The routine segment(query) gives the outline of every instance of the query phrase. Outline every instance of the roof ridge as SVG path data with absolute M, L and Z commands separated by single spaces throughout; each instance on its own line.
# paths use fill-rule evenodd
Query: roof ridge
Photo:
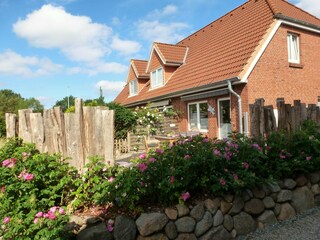
M 301 8 L 300 8 L 295 5 L 291 3 L 286 0 L 281 0 L 283 1 L 295 8 L 301 11 L 314 18 L 318 20 L 320 20 L 320 18 L 317 17 L 310 13 L 306 11 Z
M 189 35 L 178 42 L 177 43 L 177 44 L 181 43 L 192 36 L 195 35 L 203 30 L 216 22 L 220 21 L 221 19 L 226 17 L 237 10 L 244 7 L 246 5 L 250 2 L 250 0 L 246 2 L 236 8 L 232 10 L 220 17 L 206 25 L 190 35 Z
M 266 0 L 266 1 L 274 15 L 277 14 L 281 13 L 278 9 L 275 2 L 273 1 L 275 0 Z
M 148 62 L 148 60 L 135 59 L 131 59 L 131 61 L 141 61 Z
M 166 45 L 178 47 L 187 47 L 185 46 L 178 45 L 176 44 L 164 43 L 158 42 L 154 42 L 154 44 Z

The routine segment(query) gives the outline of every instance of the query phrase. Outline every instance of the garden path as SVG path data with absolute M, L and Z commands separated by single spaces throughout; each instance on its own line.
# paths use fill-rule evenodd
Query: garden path
M 302 214 L 298 215 L 293 218 L 278 224 L 269 227 L 261 231 L 257 231 L 246 236 L 237 238 L 239 240 L 300 240 L 320 240 L 320 207 L 316 207 L 307 211 Z

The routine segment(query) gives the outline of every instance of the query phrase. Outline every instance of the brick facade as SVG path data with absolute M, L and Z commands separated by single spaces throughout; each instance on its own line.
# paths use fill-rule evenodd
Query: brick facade
M 275 106 L 275 100 L 279 97 L 283 97 L 287 103 L 293 103 L 293 100 L 299 99 L 307 104 L 312 103 L 317 103 L 317 98 L 320 94 L 320 35 L 285 26 L 281 26 L 277 32 L 264 53 L 261 57 L 248 79 L 248 82 L 246 87 L 248 92 L 248 103 L 251 104 L 258 98 L 265 98 L 265 105 L 271 105 Z M 287 38 L 287 32 L 299 33 L 301 67 L 290 67 L 288 61 Z

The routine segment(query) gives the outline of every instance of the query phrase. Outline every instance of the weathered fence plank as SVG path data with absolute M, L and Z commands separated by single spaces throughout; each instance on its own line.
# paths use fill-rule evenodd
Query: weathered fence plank
M 51 153 L 61 153 L 64 158 L 68 158 L 69 163 L 80 171 L 83 171 L 85 164 L 88 163 L 88 157 L 95 156 L 100 156 L 106 162 L 114 163 L 114 111 L 110 111 L 107 107 L 82 107 L 82 99 L 76 99 L 75 104 L 75 113 L 67 113 L 63 114 L 59 106 L 53 109 L 45 110 L 43 116 L 39 113 L 34 113 L 30 110 L 19 110 L 19 122 L 17 123 L 15 114 L 6 114 L 6 121 L 7 137 L 16 137 L 19 131 L 19 136 L 26 142 L 34 143 L 39 151 Z M 124 147 L 122 151 L 127 151 Z M 17 132 L 17 125 L 19 129 Z
M 293 106 L 290 104 L 285 104 L 284 98 L 278 98 L 276 104 L 278 112 L 278 118 L 276 119 L 274 115 L 273 106 L 263 106 L 264 101 L 258 98 L 255 103 L 250 106 L 250 120 L 251 136 L 255 138 L 263 135 L 264 132 L 269 133 L 272 131 L 285 131 L 289 134 L 295 131 L 300 131 L 302 124 L 305 120 L 311 120 L 315 121 L 320 125 L 320 108 L 314 104 L 309 104 L 307 108 L 306 103 L 303 103 L 299 100 L 295 100 Z M 261 110 L 262 108 L 265 114 L 261 115 Z
M 278 128 L 281 129 L 285 129 L 286 127 L 286 113 L 285 102 L 283 98 L 278 98 L 277 100 L 277 104 L 276 104 L 278 112 Z
M 17 136 L 17 122 L 16 124 L 17 119 L 17 115 L 12 113 L 7 113 L 5 114 L 6 122 L 6 137 L 9 138 L 13 138 Z
M 19 134 L 18 136 L 23 139 L 27 142 L 32 142 L 32 136 L 30 124 L 30 113 L 32 113 L 32 110 L 30 109 L 26 109 L 24 110 L 20 110 L 18 111 L 19 121 Z
M 103 149 L 105 149 L 104 154 L 105 160 L 106 162 L 110 162 L 111 165 L 114 165 L 114 153 L 115 155 L 114 148 L 114 129 L 109 127 L 105 127 L 104 129 L 103 127 L 104 132 L 103 136 L 104 136 L 103 142 L 106 147 Z M 115 113 L 114 110 L 103 110 L 102 113 L 102 122 L 107 126 L 114 126 L 114 117 Z
M 43 151 L 44 147 L 44 128 L 43 119 L 41 113 L 33 113 L 31 114 L 30 115 L 30 123 L 32 138 L 32 143 L 34 143 L 36 147 L 39 151 Z

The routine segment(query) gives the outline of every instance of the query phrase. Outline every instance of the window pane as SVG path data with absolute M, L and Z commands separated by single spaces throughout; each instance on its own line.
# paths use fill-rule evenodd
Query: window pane
M 190 104 L 189 107 L 189 124 L 190 130 L 194 130 L 197 129 L 197 105 L 195 104 Z
M 163 69 L 161 68 L 157 70 L 157 84 L 158 86 L 163 85 Z
M 133 92 L 134 90 L 134 94 L 137 94 L 138 92 L 138 84 L 136 79 L 135 81 L 133 81 L 134 88 Z
M 206 103 L 200 103 L 200 129 L 203 130 L 208 130 L 208 104 Z
M 299 45 L 298 36 L 296 35 L 290 34 L 289 33 L 287 37 L 288 45 L 288 55 L 289 61 L 297 63 L 299 63 Z
M 156 85 L 156 71 L 153 71 L 151 77 L 151 87 L 157 86 Z
M 130 81 L 129 86 L 130 95 L 136 95 L 138 92 L 138 84 L 137 80 L 132 80 L 134 81 Z

